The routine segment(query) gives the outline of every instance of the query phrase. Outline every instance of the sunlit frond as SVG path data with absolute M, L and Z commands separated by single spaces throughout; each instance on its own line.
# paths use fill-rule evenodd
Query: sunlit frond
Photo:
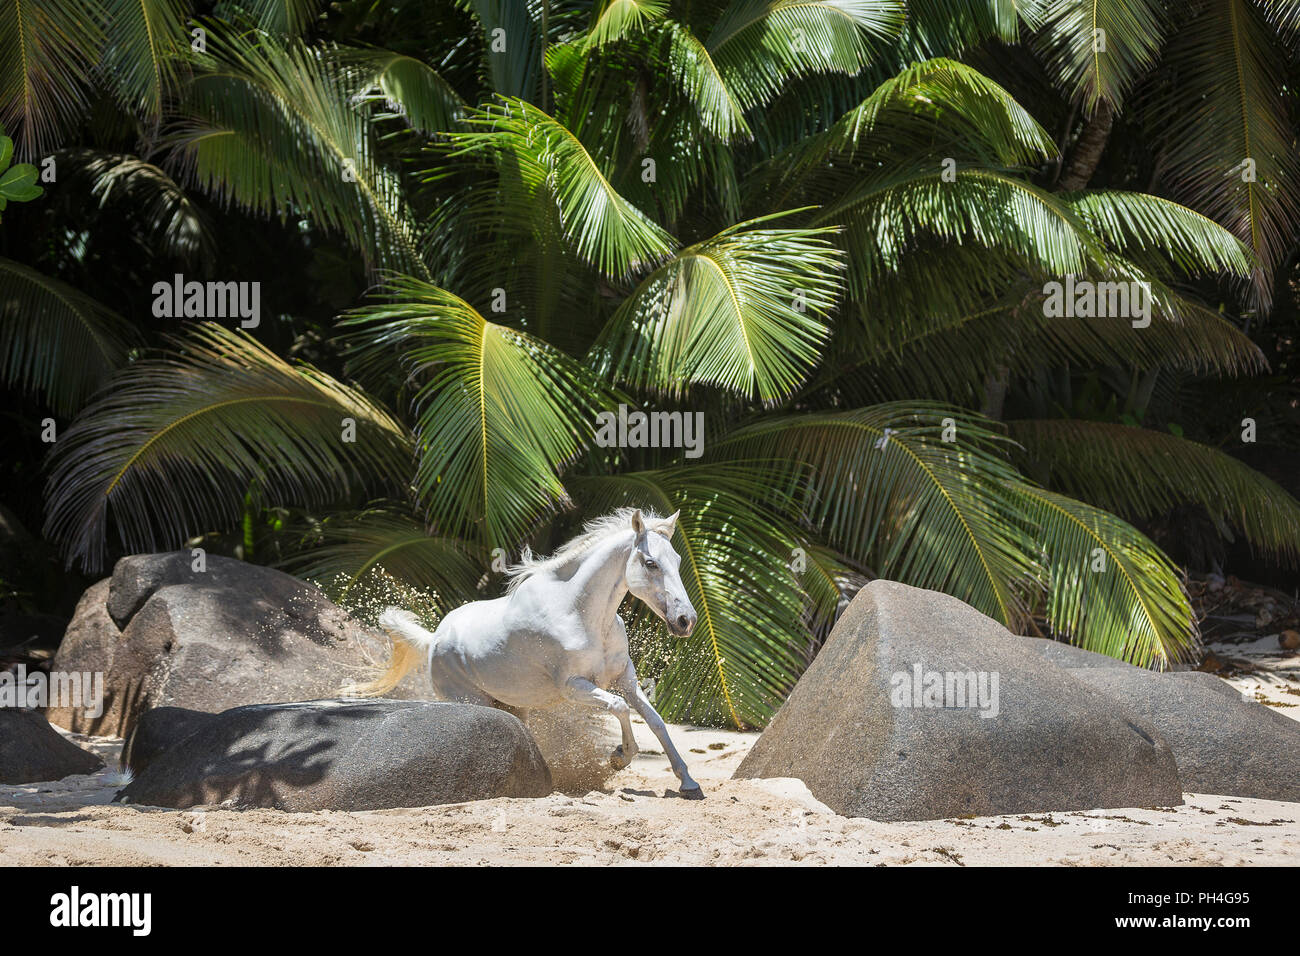
M 706 46 L 728 86 L 746 110 L 769 101 L 791 78 L 821 73 L 857 74 L 869 64 L 872 44 L 897 35 L 904 22 L 905 12 L 902 0 L 733 0 L 708 36 Z
M 536 338 L 512 328 L 489 322 L 473 306 L 451 293 L 413 278 L 396 276 L 385 285 L 388 302 L 358 309 L 345 322 L 359 369 L 396 358 L 414 379 L 419 463 L 415 485 L 432 521 L 447 532 L 477 539 L 488 547 L 514 545 L 544 513 L 570 502 L 558 470 L 594 441 L 597 411 L 612 402 L 607 390 L 584 366 Z
M 1045 618 L 1053 632 L 1082 647 L 1142 666 L 1166 667 L 1189 659 L 1199 644 L 1195 618 L 1181 584 L 1179 571 L 1153 543 L 1125 522 L 1107 512 L 1059 494 L 1022 483 L 1008 488 L 1033 524 L 1035 537 L 1047 568 Z
M 686 249 L 645 279 L 614 315 L 589 359 L 600 372 L 641 387 L 677 394 L 696 383 L 716 385 L 770 402 L 797 388 L 817 359 L 828 332 L 825 320 L 841 289 L 840 256 L 828 241 L 833 229 L 757 229 L 763 219 L 738 224 L 718 235 Z

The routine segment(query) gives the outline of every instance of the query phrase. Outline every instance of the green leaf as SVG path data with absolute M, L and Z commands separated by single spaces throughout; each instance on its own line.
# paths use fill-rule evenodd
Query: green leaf
M 45 534 L 58 542 L 68 559 L 95 573 L 104 566 L 111 522 L 121 546 L 131 553 L 172 549 L 197 533 L 236 526 L 242 518 L 244 494 L 254 479 L 272 503 L 311 506 L 329 505 L 360 489 L 403 486 L 411 458 L 407 434 L 387 413 L 359 392 L 306 365 L 290 365 L 241 332 L 204 322 L 173 342 L 175 353 L 128 365 L 60 437 L 51 454 Z M 355 441 L 344 441 L 349 419 L 355 426 Z
M 30 164 L 17 164 L 0 174 L 0 189 L 4 189 L 7 195 L 11 195 L 12 191 L 25 188 L 34 183 L 38 175 L 38 170 Z
M 786 396 L 801 384 L 819 357 L 828 332 L 825 320 L 841 290 L 840 257 L 828 240 L 834 229 L 755 229 L 769 217 L 736 224 L 716 236 L 685 249 L 645 279 L 611 319 L 589 359 L 601 374 L 638 386 L 681 395 L 691 383 L 717 385 L 745 396 L 756 394 L 767 403 Z
M 343 325 L 356 331 L 348 339 L 359 370 L 386 366 L 395 352 L 418 388 L 415 398 L 419 459 L 415 484 L 432 522 L 447 533 L 476 538 L 488 547 L 509 546 L 521 539 L 546 511 L 569 505 L 568 495 L 559 477 L 560 469 L 594 440 L 597 411 L 612 400 L 608 391 L 579 363 L 531 335 L 488 321 L 468 303 L 449 292 L 409 277 L 395 276 L 384 286 L 388 302 L 355 310 Z
M 503 170 L 517 176 L 524 196 L 536 203 L 553 203 L 559 210 L 566 239 L 579 256 L 611 277 L 620 278 L 669 256 L 674 242 L 668 233 L 617 193 L 598 164 L 569 129 L 531 104 L 518 100 L 507 100 L 499 107 L 474 111 L 467 122 L 483 131 L 453 134 L 452 139 L 460 148 L 455 155 L 485 151 L 504 161 Z
M 1125 522 L 1104 511 L 1062 495 L 1022 483 L 1008 486 L 1034 525 L 1035 538 L 1044 553 L 1048 571 L 1045 617 L 1053 632 L 1082 647 L 1142 666 L 1166 667 L 1190 659 L 1198 645 L 1195 618 L 1181 584 L 1180 572 L 1154 544 Z
M 1241 531 L 1253 545 L 1294 563 L 1300 556 L 1300 504 L 1276 483 L 1222 451 L 1185 439 L 1169 425 L 1170 433 L 1122 427 L 1104 422 L 1065 420 L 1024 420 L 1009 423 L 1013 435 L 1025 448 L 1025 457 L 1049 468 L 1049 484 L 1100 507 L 1131 518 L 1158 517 L 1179 504 L 1194 503 L 1203 506 L 1221 529 L 1229 525 Z
M 128 349 L 138 341 L 138 335 L 131 323 L 78 289 L 14 261 L 0 258 L 0 379 L 13 388 L 41 394 L 55 412 L 68 417 L 75 413 L 126 359 Z

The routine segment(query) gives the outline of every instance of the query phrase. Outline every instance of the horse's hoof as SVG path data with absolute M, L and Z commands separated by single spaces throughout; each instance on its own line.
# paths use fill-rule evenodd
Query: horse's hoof
M 705 799 L 704 793 L 698 784 L 690 788 L 682 787 L 679 792 L 683 799 L 692 800 L 701 800 Z
M 624 748 L 620 745 L 612 753 L 610 759 L 610 765 L 615 771 L 624 769 L 630 765 L 630 761 L 625 755 Z

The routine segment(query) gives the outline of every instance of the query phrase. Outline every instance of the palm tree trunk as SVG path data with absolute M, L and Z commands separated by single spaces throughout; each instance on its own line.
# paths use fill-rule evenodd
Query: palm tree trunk
M 1114 113 L 1109 103 L 1103 100 L 1085 126 L 1075 146 L 1068 167 L 1057 184 L 1057 191 L 1074 191 L 1084 188 L 1092 177 L 1099 163 L 1114 123 Z

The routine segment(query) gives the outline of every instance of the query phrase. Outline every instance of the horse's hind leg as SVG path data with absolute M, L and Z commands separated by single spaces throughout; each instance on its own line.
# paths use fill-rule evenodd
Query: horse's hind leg
M 462 674 L 444 664 L 435 657 L 430 661 L 429 674 L 430 684 L 436 700 L 493 707 L 497 706 L 498 702 Z

